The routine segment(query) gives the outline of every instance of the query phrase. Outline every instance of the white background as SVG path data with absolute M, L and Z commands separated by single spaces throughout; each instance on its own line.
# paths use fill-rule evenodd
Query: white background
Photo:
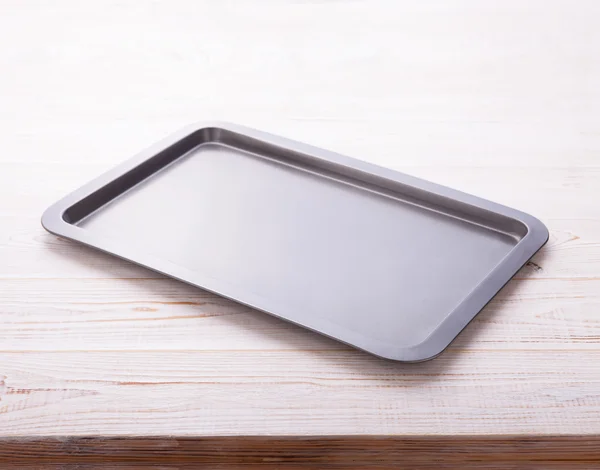
M 287 434 L 600 433 L 600 3 L 595 1 L 190 1 L 2 1 L 0 5 L 0 395 L 0 434 Z M 541 219 L 551 230 L 550 244 L 490 304 L 439 359 L 419 365 L 401 365 L 382 360 L 195 289 L 46 234 L 38 224 L 42 211 L 57 199 L 146 146 L 191 122 L 216 119 L 236 122 L 309 143 L 441 183 L 529 212 Z

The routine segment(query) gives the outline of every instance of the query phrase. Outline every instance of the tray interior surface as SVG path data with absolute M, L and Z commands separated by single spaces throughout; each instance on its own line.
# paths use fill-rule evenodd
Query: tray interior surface
M 270 312 L 310 327 L 312 318 L 320 318 L 383 342 L 409 346 L 423 341 L 510 251 L 526 233 L 526 228 L 515 220 L 394 182 L 373 178 L 337 165 L 223 130 L 204 130 L 171 147 L 96 193 L 80 201 L 66 212 L 65 220 L 100 237 L 118 239 L 120 243 L 216 279 L 223 279 L 236 288 L 235 299 L 243 302 L 246 291 L 289 307 L 285 311 Z

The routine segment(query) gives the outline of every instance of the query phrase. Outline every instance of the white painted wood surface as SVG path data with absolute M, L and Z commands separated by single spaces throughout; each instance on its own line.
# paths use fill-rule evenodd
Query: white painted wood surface
M 0 435 L 103 434 L 229 435 L 234 434 L 431 434 L 600 433 L 600 2 L 594 1 L 273 1 L 107 1 L 103 2 L 3 0 L 0 7 Z M 193 288 L 45 233 L 38 222 L 41 213 L 50 203 L 149 144 L 188 123 L 205 119 L 229 120 L 294 138 L 441 183 L 530 212 L 546 222 L 551 232 L 550 242 L 437 360 L 412 366 L 387 362 Z

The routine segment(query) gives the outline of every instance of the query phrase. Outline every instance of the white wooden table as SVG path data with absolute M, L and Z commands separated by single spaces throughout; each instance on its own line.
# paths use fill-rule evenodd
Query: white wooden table
M 159 436 L 501 435 L 600 434 L 600 1 L 400 1 L 108 1 L 104 2 L 7 0 L 0 2 L 0 419 L 0 436 L 154 435 Z M 550 228 L 550 242 L 483 311 L 442 356 L 428 363 L 405 365 L 385 361 L 210 294 L 43 232 L 38 219 L 49 204 L 146 146 L 186 124 L 203 119 L 233 121 L 309 143 L 440 183 L 534 214 Z

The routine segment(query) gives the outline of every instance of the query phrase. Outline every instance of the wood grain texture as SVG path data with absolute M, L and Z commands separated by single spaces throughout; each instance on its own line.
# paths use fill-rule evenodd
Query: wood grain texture
M 477 455 L 460 447 L 479 436 L 496 436 L 515 446 L 511 436 L 535 435 L 535 454 L 554 459 L 538 448 L 553 434 L 580 436 L 559 447 L 562 457 L 538 468 L 592 468 L 600 431 L 600 67 L 600 3 L 593 0 L 405 2 L 389 1 L 125 1 L 102 2 L 7 0 L 0 8 L 0 125 L 4 150 L 0 154 L 0 436 L 216 436 L 223 450 L 233 443 L 222 436 L 397 436 L 397 441 L 330 441 L 318 448 L 360 457 L 360 449 L 392 448 L 412 436 L 432 452 L 441 435 L 461 435 L 443 455 Z M 38 222 L 46 206 L 156 140 L 193 121 L 214 119 L 238 122 L 399 170 L 533 213 L 550 228 L 550 240 L 440 357 L 428 363 L 408 365 L 388 362 L 181 283 L 45 233 Z M 86 443 L 69 440 L 41 441 L 35 452 L 63 452 Z M 302 455 L 309 460 L 288 463 L 308 465 L 315 452 L 297 441 L 283 457 Z M 21 440 L 0 444 L 0 459 L 16 458 Z M 493 443 L 480 455 L 505 456 L 502 445 Z M 286 448 L 287 443 L 265 437 L 265 448 Z M 440 460 L 407 468 L 439 468 Z M 163 439 L 159 445 L 172 450 L 174 441 Z
M 472 436 L 464 439 L 420 437 L 413 438 L 373 436 L 369 438 L 307 437 L 300 438 L 260 437 L 226 438 L 101 438 L 93 437 L 41 439 L 0 439 L 0 465 L 10 465 L 14 468 L 45 468 L 56 465 L 63 469 L 117 468 L 146 468 L 177 469 L 198 468 L 257 469 L 261 468 L 328 469 L 362 468 L 427 470 L 438 469 L 484 469 L 488 470 L 525 469 L 597 469 L 600 458 L 600 438 L 585 439 L 580 436 L 548 436 L 541 439 L 521 436 L 509 437 L 490 437 Z

